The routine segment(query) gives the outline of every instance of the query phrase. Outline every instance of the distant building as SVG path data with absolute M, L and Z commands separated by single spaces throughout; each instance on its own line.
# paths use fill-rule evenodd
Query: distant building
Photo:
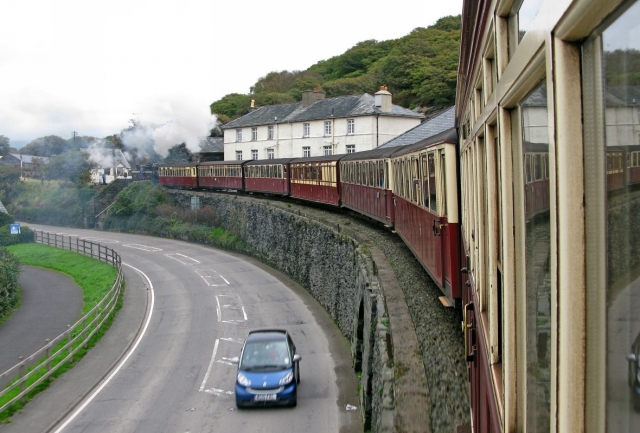
M 237 160 L 303 157 L 351 153 L 373 149 L 412 128 L 420 124 L 424 116 L 411 110 L 392 104 L 392 95 L 384 85 L 374 96 L 368 94 L 338 97 L 325 99 L 325 93 L 319 89 L 303 92 L 302 101 L 297 103 L 264 106 L 228 123 L 222 127 L 224 134 L 224 160 Z
M 382 148 L 402 146 L 413 144 L 430 137 L 434 136 L 455 126 L 455 105 L 436 112 L 428 116 L 421 124 L 390 140 L 380 146 Z
M 200 145 L 201 151 L 197 153 L 194 153 L 194 155 L 199 162 L 213 161 L 224 161 L 224 141 L 223 137 L 206 137 L 205 139 L 201 140 Z
M 37 156 L 17 154 L 10 153 L 4 156 L 0 157 L 0 164 L 11 166 L 21 169 L 21 177 L 28 178 L 36 177 L 38 168 L 49 163 L 50 158 Z
M 119 178 L 126 179 L 131 177 L 131 166 L 121 150 L 117 149 L 105 149 L 104 155 L 105 159 L 108 163 L 101 167 L 90 170 L 91 174 L 91 182 L 98 184 L 108 184 Z

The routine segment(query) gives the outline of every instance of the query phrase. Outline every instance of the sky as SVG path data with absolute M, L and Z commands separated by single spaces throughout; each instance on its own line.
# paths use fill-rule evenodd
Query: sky
M 40 137 L 54 135 L 67 139 L 73 135 L 103 137 L 118 133 L 135 122 L 145 126 L 158 144 L 159 154 L 180 141 L 195 151 L 200 137 L 206 136 L 214 119 L 209 112 L 209 104 L 231 93 L 248 94 L 252 85 L 269 72 L 303 70 L 318 62 L 341 54 L 359 42 L 371 39 L 379 41 L 403 37 L 418 27 L 428 27 L 444 16 L 461 14 L 463 0 L 377 1 L 326 0 L 320 3 L 301 2 L 297 0 L 243 0 L 227 1 L 205 0 L 2 0 L 0 4 L 0 134 L 9 138 L 13 147 Z

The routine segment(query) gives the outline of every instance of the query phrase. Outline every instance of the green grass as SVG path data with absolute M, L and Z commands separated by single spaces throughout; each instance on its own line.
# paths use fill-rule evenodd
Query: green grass
M 37 266 L 61 272 L 70 276 L 82 289 L 84 301 L 82 316 L 90 311 L 110 289 L 114 283 L 117 276 L 117 270 L 112 266 L 91 258 L 69 251 L 62 250 L 44 245 L 31 243 L 11 246 L 7 248 L 20 259 L 21 264 Z M 48 387 L 52 380 L 61 375 L 68 370 L 85 355 L 87 351 L 97 343 L 113 322 L 115 314 L 105 321 L 104 327 L 93 335 L 86 346 L 77 351 L 74 355 L 72 361 L 68 361 L 54 372 L 50 378 L 44 381 L 26 396 L 27 402 Z M 0 414 L 0 422 L 10 422 L 10 417 L 25 405 L 20 402 L 14 404 Z M 26 388 L 46 374 L 46 366 L 43 367 L 27 381 Z M 18 389 L 1 398 L 0 397 L 0 407 L 20 393 Z M 66 350 L 58 355 L 51 363 L 53 367 L 59 364 L 67 354 Z M 116 313 L 122 307 L 122 291 L 115 309 Z M 62 341 L 52 350 L 52 354 L 67 342 Z M 78 329 L 73 335 L 74 338 L 82 329 Z M 88 328 L 87 333 L 91 332 L 92 328 Z M 76 343 L 74 348 L 80 344 Z

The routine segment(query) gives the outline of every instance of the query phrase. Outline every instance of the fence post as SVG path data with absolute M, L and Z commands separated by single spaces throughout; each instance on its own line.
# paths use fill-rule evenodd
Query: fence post
M 71 325 L 67 325 L 67 341 L 68 351 L 68 355 L 71 355 L 72 351 L 71 342 Z
M 19 370 L 19 374 L 20 380 L 24 378 L 24 372 L 25 368 L 24 359 L 23 355 L 18 357 L 20 365 Z M 21 393 L 24 392 L 25 388 L 25 381 L 23 380 L 21 383 L 20 387 Z M 22 402 L 26 404 L 26 396 L 22 396 Z
M 50 372 L 51 370 L 50 352 L 51 348 L 48 346 L 50 342 L 50 338 L 45 340 L 46 344 L 45 344 L 47 347 L 46 351 L 47 365 L 47 372 Z

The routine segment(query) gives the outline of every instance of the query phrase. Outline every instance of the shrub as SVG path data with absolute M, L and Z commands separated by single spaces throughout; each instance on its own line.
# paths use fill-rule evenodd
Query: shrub
M 16 307 L 20 298 L 20 294 L 18 280 L 20 272 L 20 264 L 18 258 L 4 248 L 0 247 L 0 323 L 9 314 L 12 309 Z
M 34 238 L 34 232 L 29 228 L 21 225 L 20 234 L 10 234 L 10 226 L 11 225 L 7 224 L 0 227 L 0 246 L 6 246 L 18 244 L 23 243 L 33 242 Z

